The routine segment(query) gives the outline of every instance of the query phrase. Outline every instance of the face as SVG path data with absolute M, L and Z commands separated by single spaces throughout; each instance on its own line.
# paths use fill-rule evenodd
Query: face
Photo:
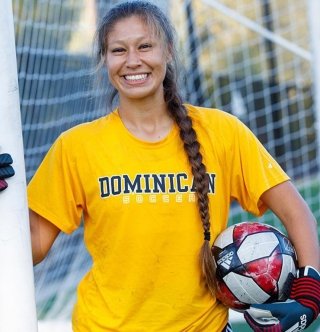
M 150 28 L 136 16 L 132 16 L 121 20 L 116 23 L 113 29 L 109 34 L 107 40 L 107 45 L 106 64 L 110 81 L 119 92 L 120 102 L 124 99 L 138 99 L 151 98 L 155 96 L 163 95 L 163 82 L 166 71 L 166 66 L 168 59 L 168 53 L 166 50 L 164 41 L 160 37 L 156 36 Z

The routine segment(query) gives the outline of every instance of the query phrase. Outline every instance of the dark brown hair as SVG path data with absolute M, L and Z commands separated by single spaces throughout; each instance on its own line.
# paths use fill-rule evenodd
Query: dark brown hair
M 166 75 L 163 82 L 164 92 L 164 98 L 170 114 L 177 124 L 180 130 L 180 136 L 183 142 L 185 151 L 188 157 L 191 166 L 191 170 L 194 177 L 194 181 L 200 215 L 204 232 L 204 242 L 200 254 L 202 271 L 210 291 L 214 293 L 215 268 L 210 246 L 210 222 L 208 192 L 208 178 L 202 156 L 200 152 L 200 145 L 197 139 L 197 135 L 192 125 L 192 120 L 183 104 L 182 99 L 178 91 L 177 80 L 177 53 L 175 49 L 175 31 L 170 22 L 161 10 L 157 6 L 145 1 L 131 1 L 122 3 L 112 8 L 104 17 L 97 32 L 97 61 L 100 66 L 103 64 L 107 48 L 107 39 L 108 35 L 118 21 L 128 17 L 137 16 L 151 28 L 163 39 L 167 46 L 172 60 L 167 65 Z M 111 103 L 116 93 L 115 89 L 112 94 Z

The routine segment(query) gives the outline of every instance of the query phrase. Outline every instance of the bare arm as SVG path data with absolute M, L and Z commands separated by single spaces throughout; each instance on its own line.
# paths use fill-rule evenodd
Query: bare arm
M 299 193 L 291 182 L 287 181 L 268 190 L 262 194 L 261 199 L 279 218 L 282 221 L 295 248 L 298 256 L 299 266 L 304 266 L 309 265 L 319 270 L 320 268 L 320 255 L 318 234 L 316 221 L 309 208 Z
M 29 210 L 30 227 L 32 247 L 32 251 L 33 261 L 34 265 L 40 263 L 46 256 L 51 247 L 59 233 L 60 233 L 60 229 L 50 222 L 33 211 Z

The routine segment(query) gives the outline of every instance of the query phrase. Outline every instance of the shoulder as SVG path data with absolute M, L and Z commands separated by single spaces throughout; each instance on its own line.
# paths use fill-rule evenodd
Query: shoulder
M 248 142 L 253 143 L 257 141 L 257 139 L 253 132 L 241 121 L 236 116 L 221 110 L 217 109 L 200 107 L 186 104 L 186 107 L 193 122 L 193 126 L 201 142 L 214 142 L 215 146 L 225 147 L 225 151 L 232 151 L 237 146 Z
M 213 129 L 221 131 L 229 130 L 234 131 L 239 125 L 242 126 L 241 122 L 238 118 L 231 114 L 219 109 L 213 108 L 208 108 L 196 106 L 188 104 L 184 104 L 187 110 L 189 115 L 193 121 L 195 127 L 202 127 L 207 130 Z
M 101 148 L 101 146 L 108 146 L 112 140 L 111 136 L 112 136 L 111 132 L 115 130 L 111 124 L 112 120 L 112 113 L 107 115 L 89 122 L 85 122 L 77 125 L 61 133 L 53 143 L 49 151 L 55 155 L 66 156 L 69 160 L 74 160 L 84 155 L 93 153 Z

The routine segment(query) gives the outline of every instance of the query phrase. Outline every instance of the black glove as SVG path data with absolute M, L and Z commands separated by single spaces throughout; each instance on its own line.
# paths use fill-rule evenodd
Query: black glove
M 15 173 L 13 168 L 11 165 L 13 161 L 10 155 L 6 153 L 2 154 L 0 154 L 0 191 L 2 191 L 7 188 L 8 185 L 5 179 L 10 177 L 14 175 Z
M 313 268 L 308 266 L 298 269 L 297 276 L 294 280 L 288 300 L 284 302 L 275 302 L 268 304 L 263 304 L 251 305 L 249 309 L 244 314 L 245 319 L 252 329 L 257 332 L 279 332 L 300 331 L 306 329 L 318 317 L 320 309 L 320 274 Z

